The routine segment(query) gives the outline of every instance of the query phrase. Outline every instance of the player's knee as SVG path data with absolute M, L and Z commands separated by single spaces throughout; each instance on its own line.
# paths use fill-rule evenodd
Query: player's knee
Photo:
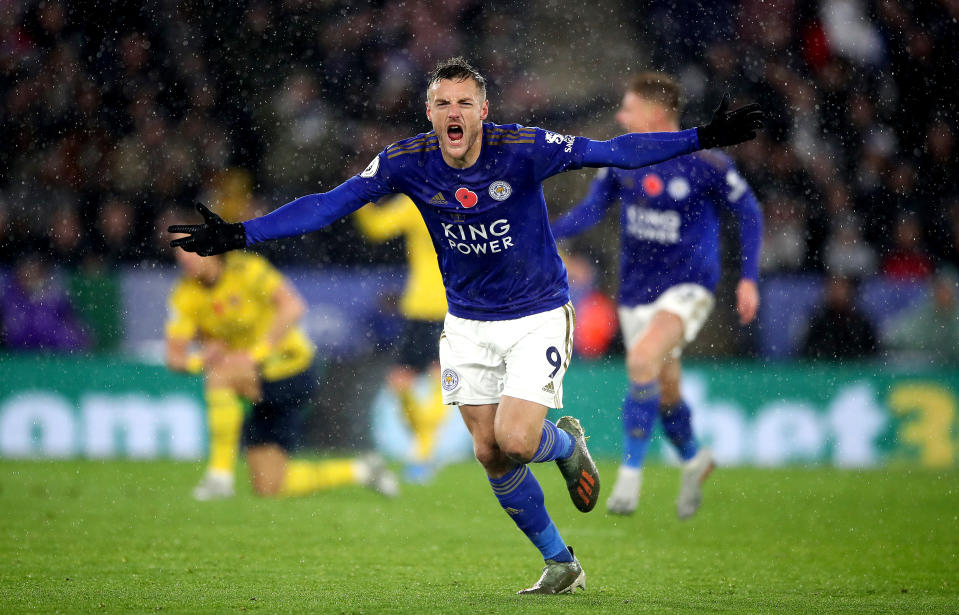
M 503 463 L 504 459 L 504 455 L 497 445 L 484 442 L 474 442 L 474 454 L 476 458 L 483 467 L 489 469 L 494 469 Z
M 518 464 L 525 464 L 530 462 L 536 451 L 530 451 L 526 448 L 522 447 L 515 447 L 508 450 L 504 451 L 505 456 L 511 461 Z
M 532 459 L 536 451 L 536 446 L 522 437 L 512 435 L 498 439 L 498 445 L 504 456 L 513 462 L 522 464 L 527 463 Z

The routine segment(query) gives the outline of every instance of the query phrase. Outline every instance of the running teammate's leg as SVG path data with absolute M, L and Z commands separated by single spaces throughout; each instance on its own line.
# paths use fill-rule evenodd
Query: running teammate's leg
M 661 373 L 660 382 L 662 394 L 660 413 L 660 418 L 665 434 L 675 448 L 682 461 L 681 484 L 676 506 L 677 514 L 680 519 L 686 519 L 694 515 L 699 509 L 702 499 L 702 485 L 715 466 L 711 451 L 706 448 L 700 448 L 693 432 L 691 421 L 691 410 L 680 394 L 680 382 L 681 366 L 679 358 L 672 358 L 665 363 Z
M 629 381 L 629 389 L 624 400 L 622 416 L 623 434 L 623 457 L 611 495 L 607 502 L 609 512 L 617 514 L 631 514 L 637 507 L 641 483 L 641 471 L 660 406 L 659 378 L 661 369 L 669 354 L 682 341 L 683 323 L 679 317 L 669 312 L 657 311 L 637 339 L 628 349 L 626 362 Z

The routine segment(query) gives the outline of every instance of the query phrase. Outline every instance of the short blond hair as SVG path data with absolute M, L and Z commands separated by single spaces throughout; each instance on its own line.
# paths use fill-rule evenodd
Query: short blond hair
M 628 81 L 627 90 L 645 99 L 661 105 L 675 117 L 679 116 L 681 108 L 681 88 L 678 82 L 668 74 L 648 71 L 639 74 Z

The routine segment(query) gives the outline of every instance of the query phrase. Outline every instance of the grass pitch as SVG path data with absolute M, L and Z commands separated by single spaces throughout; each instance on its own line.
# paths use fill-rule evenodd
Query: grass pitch
M 640 510 L 629 518 L 606 516 L 602 504 L 586 516 L 574 510 L 557 470 L 548 463 L 536 467 L 553 517 L 587 570 L 587 591 L 572 596 L 518 597 L 513 592 L 537 580 L 543 561 L 497 504 L 477 463 L 446 467 L 430 486 L 406 486 L 402 497 L 391 501 L 360 488 L 347 488 L 297 499 L 257 500 L 242 481 L 240 493 L 233 501 L 194 503 L 188 493 L 200 474 L 199 464 L 164 462 L 29 462 L 0 460 L 0 613 L 553 613 L 959 613 L 959 473 L 897 469 L 859 472 L 818 469 L 765 470 L 721 468 L 711 476 L 701 514 L 687 522 L 676 521 L 674 507 L 679 471 L 662 465 L 646 468 Z M 600 465 L 608 494 L 615 472 L 614 464 Z

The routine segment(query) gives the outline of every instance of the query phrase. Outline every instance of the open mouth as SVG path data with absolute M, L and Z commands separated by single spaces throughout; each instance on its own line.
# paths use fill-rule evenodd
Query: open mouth
M 464 133 L 463 129 L 460 125 L 456 124 L 451 124 L 447 129 L 447 135 L 450 142 L 455 145 L 460 143 L 464 137 Z

